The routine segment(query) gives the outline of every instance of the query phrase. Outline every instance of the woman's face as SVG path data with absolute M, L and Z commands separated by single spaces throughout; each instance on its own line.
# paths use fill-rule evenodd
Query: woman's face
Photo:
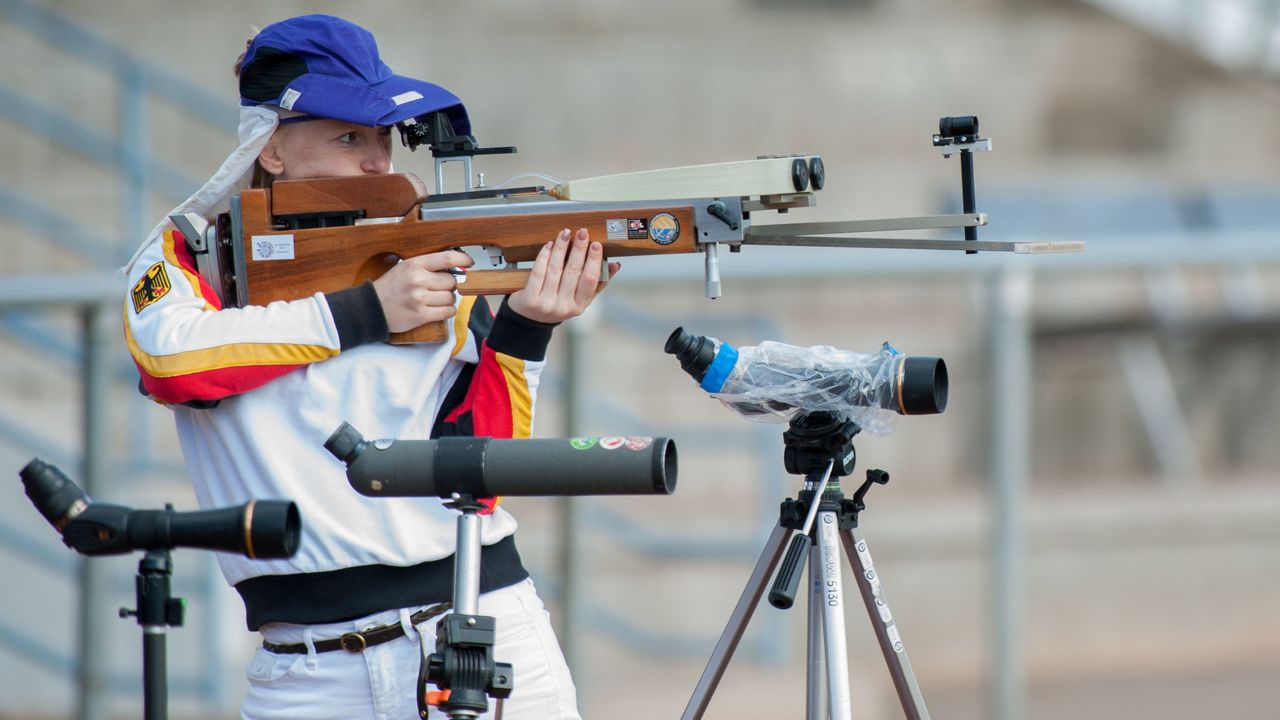
M 335 120 L 319 119 L 280 125 L 259 157 L 260 165 L 278 180 L 291 180 L 387 173 L 391 171 L 391 127 L 373 128 Z

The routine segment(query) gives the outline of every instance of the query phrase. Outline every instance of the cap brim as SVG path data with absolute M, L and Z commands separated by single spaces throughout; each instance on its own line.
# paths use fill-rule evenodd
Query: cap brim
M 375 86 L 375 90 L 386 97 L 395 104 L 395 109 L 386 115 L 378 125 L 391 125 L 429 113 L 444 110 L 448 116 L 455 132 L 460 135 L 469 135 L 471 131 L 469 117 L 461 99 L 439 85 L 399 75 L 394 75 Z
M 391 126 L 408 119 L 443 110 L 447 113 L 456 134 L 469 135 L 471 128 L 467 112 L 459 97 L 435 84 L 395 74 L 371 86 L 325 75 L 307 73 L 293 80 L 279 98 L 279 106 L 301 113 L 373 127 Z

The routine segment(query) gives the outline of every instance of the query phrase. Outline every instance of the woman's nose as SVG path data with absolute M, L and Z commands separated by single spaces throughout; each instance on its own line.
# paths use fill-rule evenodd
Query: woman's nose
M 389 172 L 391 166 L 390 149 L 383 147 L 383 143 L 374 143 L 365 156 L 362 161 L 362 170 L 368 174 L 384 174 Z

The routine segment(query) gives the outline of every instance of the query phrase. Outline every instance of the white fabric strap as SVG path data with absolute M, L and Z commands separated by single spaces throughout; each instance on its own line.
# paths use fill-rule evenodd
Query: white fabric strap
M 309 669 L 316 669 L 318 662 L 318 654 L 314 643 L 313 634 L 313 628 L 307 625 L 303 632 L 303 642 L 307 649 L 306 662 Z
M 185 213 L 194 213 L 208 217 L 233 194 L 246 187 L 251 179 L 256 159 L 266 145 L 279 123 L 279 115 L 276 109 L 269 106 L 255 106 L 240 108 L 239 140 L 241 144 L 224 161 L 219 169 L 205 184 L 186 200 L 170 211 L 153 229 L 129 261 L 119 270 L 124 274 L 129 274 L 143 250 L 160 236 L 170 224 L 169 215 Z
M 411 620 L 411 615 L 408 609 L 402 607 L 399 611 L 400 625 L 406 637 L 412 640 L 416 635 L 414 626 Z

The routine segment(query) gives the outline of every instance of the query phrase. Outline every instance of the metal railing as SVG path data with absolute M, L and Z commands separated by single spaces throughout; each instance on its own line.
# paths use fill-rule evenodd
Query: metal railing
M 122 179 L 120 205 L 122 224 L 110 251 L 89 241 L 104 234 L 100 228 L 91 233 L 61 217 L 65 214 L 15 190 L 0 187 L 0 212 L 39 236 L 86 257 L 105 269 L 120 264 L 150 228 L 146 199 L 151 191 L 176 201 L 186 197 L 202 181 L 151 153 L 151 129 L 146 108 L 150 98 L 165 102 L 191 118 L 223 130 L 233 137 L 236 127 L 236 106 L 137 58 L 87 28 L 43 6 L 24 0 L 0 0 L 0 18 L 17 30 L 37 38 L 66 57 L 85 63 L 107 75 L 116 89 L 116 134 L 108 136 L 95 125 L 27 96 L 11 86 L 0 82 L 0 118 L 19 126 L 56 147 L 77 154 Z
M 0 22 L 49 46 L 62 56 L 100 71 L 115 88 L 115 134 L 103 133 L 102 126 L 59 110 L 9 84 L 0 82 L 0 119 L 17 126 L 54 147 L 77 155 L 118 178 L 120 225 L 115 232 L 99 227 L 89 228 L 71 220 L 62 212 L 17 188 L 0 186 L 0 217 L 108 272 L 122 262 L 151 227 L 146 198 L 152 193 L 179 201 L 199 185 L 199 180 L 151 153 L 147 103 L 158 99 L 194 119 L 234 135 L 235 105 L 217 98 L 163 70 L 143 62 L 91 30 L 43 6 L 24 0 L 0 0 Z M 115 336 L 124 291 L 123 278 L 104 272 L 53 276 L 6 276 L 0 288 L 0 324 L 11 338 L 54 358 L 79 363 L 81 379 L 82 449 L 77 453 L 38 437 L 23 423 L 0 415 L 0 443 L 37 451 L 57 464 L 76 469 L 80 483 L 90 495 L 110 486 L 115 471 L 105 446 L 109 388 L 118 383 L 136 384 L 126 357 L 108 357 L 108 339 Z M 75 674 L 78 687 L 77 718 L 101 718 L 107 710 L 107 695 L 133 691 L 137 683 L 110 673 L 111 664 L 102 624 L 91 620 L 92 611 L 115 596 L 100 563 L 68 560 L 50 564 L 43 546 L 0 526 L 0 541 L 23 556 L 61 573 L 77 573 L 80 592 L 77 656 L 68 658 L 44 641 L 0 619 L 0 644 L 58 673 Z M 175 691 L 195 694 L 209 703 L 223 703 L 221 671 L 174 678 Z M 25 318 L 53 311 L 79 315 L 80 341 L 72 342 Z M 140 448 L 148 427 L 131 423 L 133 447 Z M 130 459 L 132 469 L 169 470 L 136 456 Z M 205 582 L 190 589 L 198 598 L 208 595 L 212 586 Z M 216 642 L 205 660 L 217 664 Z

